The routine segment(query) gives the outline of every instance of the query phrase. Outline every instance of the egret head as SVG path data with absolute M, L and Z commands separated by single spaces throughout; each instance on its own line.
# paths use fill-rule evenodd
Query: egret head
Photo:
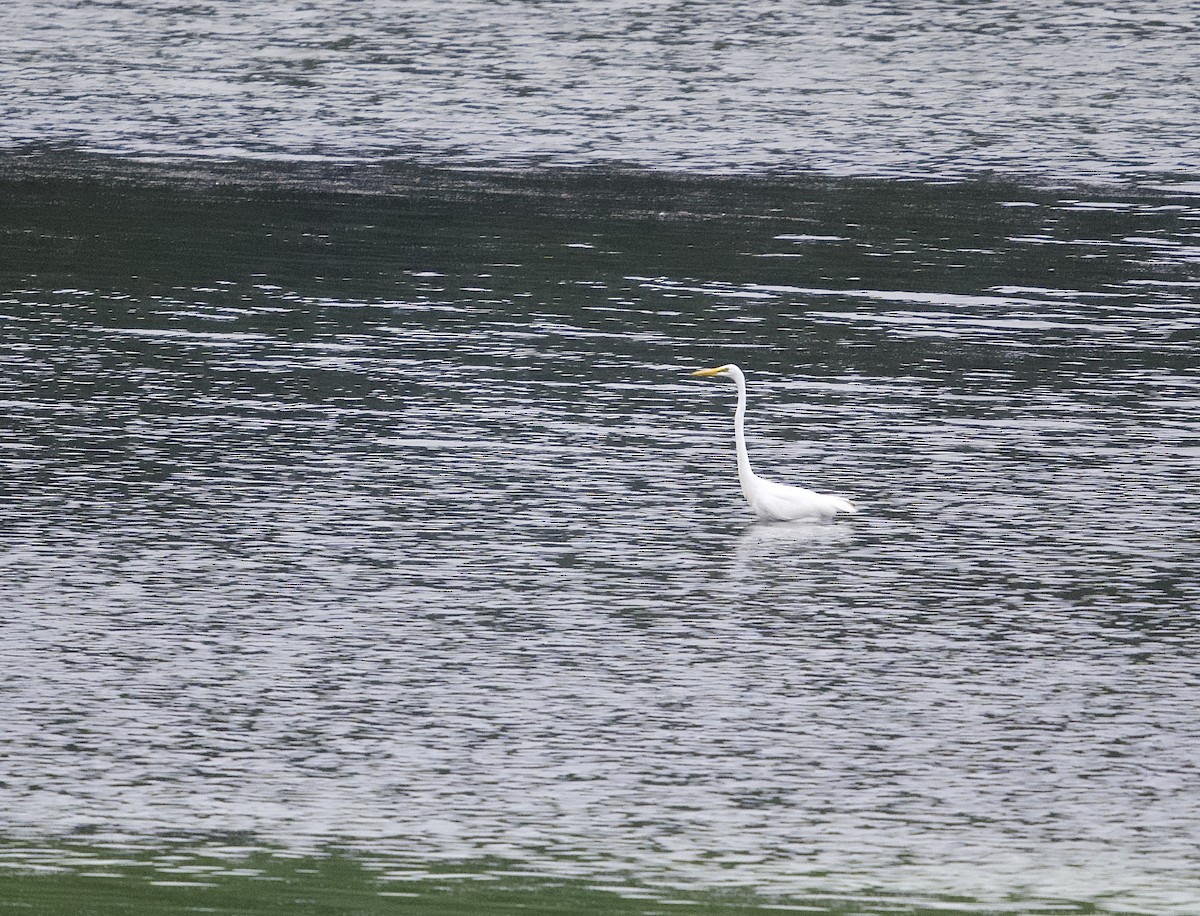
M 717 367 L 699 370 L 689 373 L 693 376 L 700 377 L 736 377 L 741 374 L 737 366 L 733 364 L 727 364 Z

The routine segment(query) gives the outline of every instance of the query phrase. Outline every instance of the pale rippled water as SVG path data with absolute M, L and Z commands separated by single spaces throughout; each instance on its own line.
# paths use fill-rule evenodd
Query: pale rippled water
M 335 844 L 399 860 L 499 857 L 551 875 L 613 875 L 690 888 L 747 887 L 778 895 L 882 888 L 893 895 L 1046 896 L 1160 913 L 1190 913 L 1199 897 L 1200 747 L 1196 559 L 1200 552 L 1197 206 L 1174 197 L 1094 197 L 980 185 L 714 183 L 598 175 L 524 193 L 469 184 L 384 197 L 218 190 L 190 193 L 56 182 L 7 186 L 0 322 L 4 411 L 0 557 L 3 826 L 6 835 L 115 843 L 146 837 L 241 838 L 300 851 Z M 832 526 L 754 525 L 737 489 L 731 443 L 732 389 L 686 377 L 685 369 L 734 359 L 749 373 L 751 455 L 764 475 L 852 496 L 864 511 Z
M 843 175 L 1009 174 L 1106 181 L 1158 174 L 1197 176 L 1200 84 L 1194 77 L 1200 44 L 1200 6 L 1193 0 L 1077 2 L 717 2 L 677 3 L 408 0 L 402 3 L 302 2 L 257 3 L 96 0 L 8 1 L 0 12 L 6 50 L 0 61 L 0 146 L 62 142 L 120 153 L 282 157 L 395 157 L 432 163 L 581 165 L 612 162 L 705 171 L 817 171 Z

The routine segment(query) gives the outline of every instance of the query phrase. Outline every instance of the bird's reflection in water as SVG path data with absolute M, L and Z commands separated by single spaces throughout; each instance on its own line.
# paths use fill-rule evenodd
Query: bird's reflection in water
M 783 551 L 791 547 L 840 543 L 849 539 L 851 531 L 850 526 L 834 523 L 801 521 L 797 522 L 755 522 L 747 525 L 738 536 L 739 547 L 746 550 L 769 551 L 773 553 L 777 550 Z
M 789 568 L 791 559 L 802 563 L 811 556 L 811 550 L 847 542 L 853 534 L 849 525 L 820 522 L 758 522 L 746 525 L 737 536 L 730 571 L 731 579 L 740 579 L 753 573 L 758 574 L 767 564 L 782 569 Z

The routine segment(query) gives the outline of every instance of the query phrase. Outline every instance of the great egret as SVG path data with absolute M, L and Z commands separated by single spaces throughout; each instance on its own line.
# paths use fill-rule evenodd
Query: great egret
M 745 376 L 737 365 L 729 364 L 693 372 L 691 376 L 704 377 L 722 376 L 732 378 L 737 387 L 738 399 L 734 422 L 738 474 L 743 494 L 753 510 L 760 519 L 776 521 L 814 520 L 829 520 L 838 513 L 854 513 L 858 511 L 850 501 L 842 497 L 820 494 L 807 489 L 774 483 L 757 476 L 751 468 L 745 443 L 744 420 L 746 405 L 746 391 Z

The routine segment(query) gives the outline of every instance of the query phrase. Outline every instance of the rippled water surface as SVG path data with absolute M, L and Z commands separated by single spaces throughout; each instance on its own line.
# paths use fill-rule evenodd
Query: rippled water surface
M 1001 173 L 1082 179 L 1197 173 L 1200 84 L 1193 78 L 1200 39 L 1200 8 L 1194 0 L 957 3 L 944 0 L 765 3 L 734 0 L 676 3 L 411 0 L 401 3 L 318 2 L 225 3 L 166 0 L 8 0 L 0 14 L 6 45 L 0 68 L 0 146 L 67 142 L 124 153 L 415 158 L 429 162 L 581 165 L 608 162 L 709 171 L 807 170 L 845 175 Z
M 502 860 L 542 874 L 698 889 L 740 888 L 783 899 L 871 890 L 905 901 L 950 893 L 995 906 L 1015 895 L 1163 913 L 1195 912 L 1200 821 L 1196 558 L 1200 538 L 1197 208 L 1194 198 L 1037 192 L 1000 185 L 719 181 L 614 174 L 480 178 L 416 172 L 392 177 L 389 193 L 310 191 L 228 177 L 195 190 L 41 176 L 6 179 L 0 229 L 0 367 L 4 405 L 0 515 L 3 834 L 38 841 L 229 843 L 310 853 L 332 844 L 387 861 Z M 686 376 L 687 369 L 736 360 L 750 377 L 750 453 L 762 475 L 853 497 L 863 512 L 829 526 L 754 525 L 737 489 L 731 442 L 732 388 Z

